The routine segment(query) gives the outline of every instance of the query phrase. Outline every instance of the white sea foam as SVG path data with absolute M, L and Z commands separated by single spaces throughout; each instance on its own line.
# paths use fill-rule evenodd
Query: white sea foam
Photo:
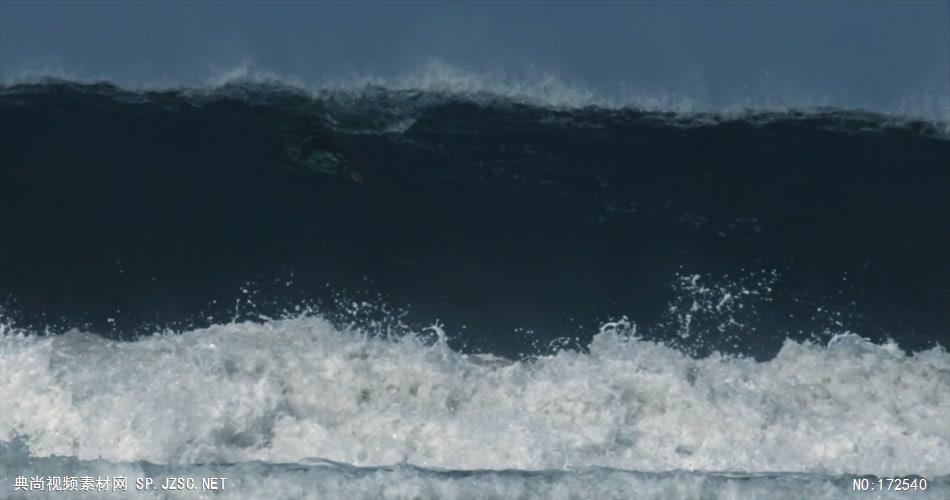
M 291 463 L 316 458 L 360 466 L 403 464 L 440 469 L 542 470 L 599 467 L 649 472 L 681 470 L 847 474 L 919 474 L 932 478 L 950 473 L 950 357 L 941 347 L 907 356 L 895 344 L 875 345 L 853 335 L 838 336 L 826 346 L 787 341 L 774 359 L 764 362 L 716 355 L 698 360 L 662 345 L 630 337 L 608 327 L 594 338 L 589 354 L 567 351 L 529 361 L 514 362 L 462 354 L 409 337 L 388 340 L 338 330 L 320 318 L 306 317 L 265 322 L 219 325 L 178 335 L 159 335 L 132 342 L 115 342 L 75 331 L 59 336 L 25 336 L 9 332 L 0 337 L 0 441 L 22 440 L 33 457 L 61 456 L 117 462 L 149 461 L 158 464 L 245 462 Z

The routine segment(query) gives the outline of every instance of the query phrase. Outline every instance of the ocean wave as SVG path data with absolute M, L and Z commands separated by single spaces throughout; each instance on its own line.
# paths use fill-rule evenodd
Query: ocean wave
M 598 467 L 646 472 L 666 472 L 679 470 L 891 475 L 912 473 L 934 478 L 950 473 L 950 367 L 950 354 L 938 347 L 908 355 L 892 343 L 875 344 L 852 334 L 838 336 L 826 345 L 787 340 L 776 357 L 765 362 L 718 354 L 696 359 L 664 345 L 636 337 L 623 323 L 605 325 L 585 352 L 569 351 L 522 360 L 459 353 L 419 335 L 384 338 L 338 329 L 317 316 L 254 323 L 230 323 L 178 334 L 163 334 L 120 343 L 77 331 L 57 336 L 26 335 L 8 329 L 0 340 L 0 441 L 20 440 L 32 456 L 175 465 L 248 462 L 291 463 L 320 459 L 361 467 L 407 464 L 428 469 L 463 470 L 559 470 Z

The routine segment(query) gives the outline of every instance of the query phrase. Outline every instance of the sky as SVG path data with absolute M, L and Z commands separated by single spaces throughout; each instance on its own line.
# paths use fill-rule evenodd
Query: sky
M 206 85 L 238 70 L 270 73 L 316 87 L 332 82 L 371 78 L 384 82 L 437 80 L 521 83 L 525 87 L 550 85 L 639 102 L 691 103 L 701 108 L 792 106 L 832 106 L 860 108 L 947 120 L 950 116 L 950 1 L 861 2 L 584 2 L 286 2 L 118 1 L 111 2 L 1 0 L 0 5 L 0 76 L 5 82 L 45 74 L 81 79 L 107 79 L 123 85 Z

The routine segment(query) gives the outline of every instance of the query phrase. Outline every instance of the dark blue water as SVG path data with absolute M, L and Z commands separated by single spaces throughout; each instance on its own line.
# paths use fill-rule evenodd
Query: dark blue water
M 627 316 L 643 335 L 701 353 L 718 349 L 770 357 L 786 338 L 808 338 L 828 332 L 854 331 L 877 342 L 889 337 L 912 351 L 948 342 L 950 318 L 950 142 L 931 124 L 835 109 L 780 113 L 742 113 L 729 116 L 530 106 L 502 98 L 377 89 L 311 95 L 278 85 L 231 85 L 211 90 L 126 91 L 107 84 L 52 82 L 0 87 L 0 236 L 0 287 L 6 317 L 20 326 L 57 331 L 75 327 L 116 338 L 285 313 L 305 304 L 341 321 L 353 318 L 352 301 L 369 303 L 360 314 L 417 326 L 441 322 L 457 348 L 510 355 L 531 354 L 555 338 L 569 337 L 582 349 L 603 321 Z

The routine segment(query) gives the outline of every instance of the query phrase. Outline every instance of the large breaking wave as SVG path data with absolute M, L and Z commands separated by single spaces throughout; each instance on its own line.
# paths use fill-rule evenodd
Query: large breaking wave
M 475 490 L 487 497 L 568 498 L 776 498 L 836 498 L 850 491 L 854 475 L 923 475 L 936 499 L 950 489 L 950 358 L 947 354 L 950 246 L 946 124 L 850 110 L 801 109 L 688 112 L 669 103 L 612 106 L 588 95 L 475 85 L 366 85 L 310 91 L 268 79 L 203 88 L 125 90 L 107 83 L 48 81 L 1 86 L 0 311 L 0 488 L 11 492 L 14 475 L 73 471 L 163 477 L 215 473 L 234 477 L 232 497 L 324 497 L 467 498 Z

